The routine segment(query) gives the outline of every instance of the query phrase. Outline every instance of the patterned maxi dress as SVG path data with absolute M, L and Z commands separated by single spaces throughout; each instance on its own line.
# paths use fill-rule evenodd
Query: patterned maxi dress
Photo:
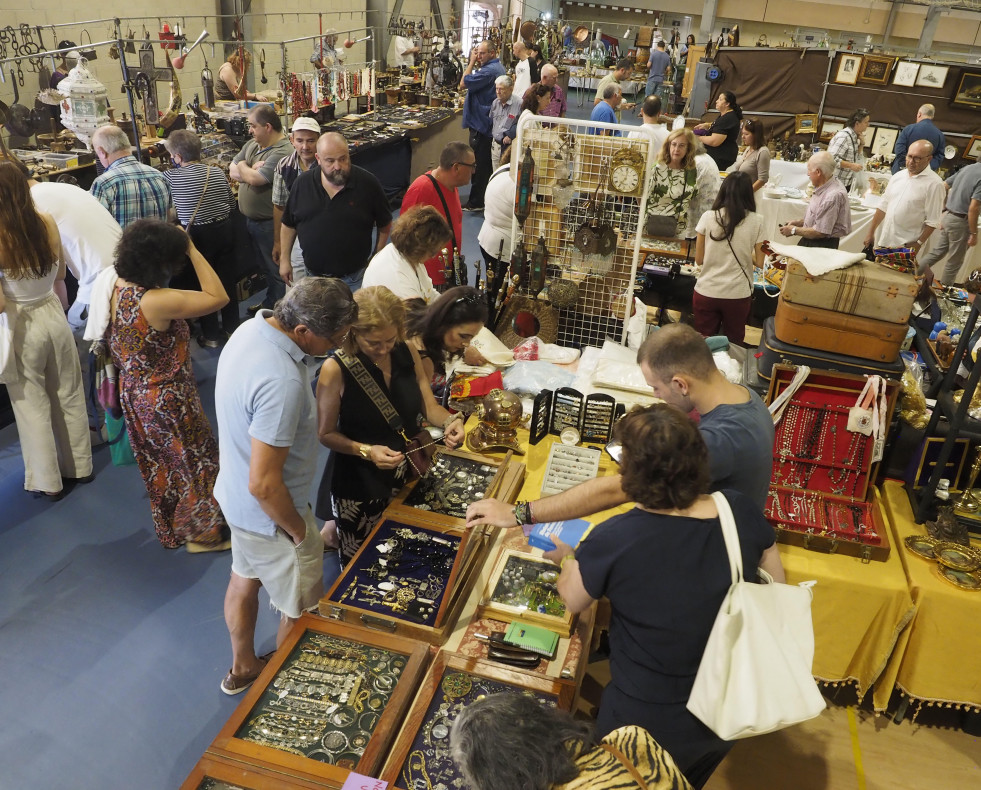
M 134 286 L 120 287 L 116 315 L 109 331 L 109 347 L 120 376 L 120 396 L 125 422 L 136 460 L 149 495 L 155 531 L 160 542 L 165 548 L 177 548 L 188 540 L 206 543 L 218 542 L 226 525 L 213 493 L 218 467 L 218 447 L 204 412 L 191 368 L 189 349 L 189 328 L 185 320 L 174 320 L 168 332 L 160 332 L 150 326 L 140 308 L 140 301 L 146 289 Z

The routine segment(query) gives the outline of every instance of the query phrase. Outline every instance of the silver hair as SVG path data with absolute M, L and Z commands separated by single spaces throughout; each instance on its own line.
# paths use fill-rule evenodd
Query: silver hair
M 934 105 L 928 103 L 921 106 L 918 111 L 923 117 L 928 118 L 933 118 L 935 115 L 935 109 Z
M 163 142 L 165 149 L 172 155 L 176 154 L 186 161 L 194 161 L 200 158 L 201 154 L 201 144 L 200 139 L 196 133 L 188 130 L 174 130 Z
M 810 156 L 809 163 L 822 172 L 826 178 L 831 178 L 834 172 L 835 166 L 834 159 L 831 154 L 826 151 L 820 151 Z
M 542 66 L 541 70 L 541 74 L 545 74 L 546 72 L 550 73 L 554 72 L 558 76 L 558 69 L 553 63 L 547 63 Z
M 132 144 L 124 131 L 114 124 L 107 124 L 96 129 L 92 137 L 93 148 L 97 146 L 104 149 L 108 155 L 122 151 L 128 151 L 132 148 Z
M 513 88 L 514 82 L 508 75 L 502 75 L 497 77 L 495 81 L 495 85 L 511 88 Z
M 293 330 L 303 324 L 316 336 L 326 339 L 346 326 L 350 326 L 357 319 L 358 309 L 348 285 L 340 279 L 308 276 L 296 283 L 274 306 L 273 315 L 284 329 Z
M 603 94 L 603 100 L 608 100 L 622 93 L 622 89 L 619 85 L 612 83 L 605 87 Z

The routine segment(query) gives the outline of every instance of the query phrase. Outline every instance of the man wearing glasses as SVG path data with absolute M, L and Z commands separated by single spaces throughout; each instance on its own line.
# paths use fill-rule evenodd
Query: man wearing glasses
M 462 142 L 451 142 L 446 145 L 441 153 L 438 167 L 432 171 L 419 176 L 410 186 L 405 195 L 401 207 L 402 212 L 415 205 L 430 205 L 437 209 L 447 220 L 452 232 L 452 245 L 457 249 L 462 248 L 462 207 L 457 189 L 470 183 L 477 166 L 475 152 L 470 146 Z M 435 285 L 445 284 L 446 280 L 441 261 L 438 256 L 425 261 L 427 272 Z
M 929 166 L 933 151 L 933 145 L 925 140 L 917 140 L 910 145 L 906 155 L 906 169 L 891 177 L 864 241 L 866 248 L 874 242 L 877 246 L 893 248 L 908 246 L 918 255 L 922 247 L 933 232 L 940 224 L 946 190 L 943 181 Z
M 282 219 L 280 234 L 280 256 L 279 273 L 287 283 L 292 283 L 292 267 L 290 255 L 294 242 L 298 237 L 303 253 L 304 263 L 309 275 L 342 279 L 354 293 L 360 288 L 365 269 L 371 257 L 387 244 L 392 221 L 392 215 L 381 184 L 373 174 L 351 163 L 347 141 L 339 133 L 326 133 L 318 140 L 316 157 L 319 167 L 309 169 L 298 177 L 291 188 Z M 372 243 L 377 228 L 377 239 Z
M 467 209 L 471 211 L 482 211 L 484 206 L 484 192 L 491 173 L 491 146 L 493 138 L 490 109 L 495 97 L 495 82 L 498 77 L 504 75 L 505 71 L 497 56 L 496 46 L 489 41 L 482 41 L 473 50 L 459 87 L 467 90 L 463 112 L 463 127 L 470 130 L 470 145 L 475 153 L 475 169 Z

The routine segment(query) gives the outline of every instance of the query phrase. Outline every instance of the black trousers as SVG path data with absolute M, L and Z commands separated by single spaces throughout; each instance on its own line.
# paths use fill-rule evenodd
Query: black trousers
M 483 208 L 486 187 L 492 173 L 491 150 L 492 136 L 481 133 L 471 129 L 469 143 L 474 152 L 476 160 L 476 167 L 472 177 L 470 194 L 468 202 L 468 206 L 472 208 Z
M 840 240 L 838 238 L 830 237 L 826 237 L 816 239 L 802 238 L 799 242 L 798 246 L 805 247 L 821 248 L 838 249 Z
M 231 217 L 225 220 L 205 225 L 192 225 L 189 231 L 189 235 L 195 246 L 216 272 L 229 297 L 229 303 L 219 311 L 199 318 L 202 335 L 209 340 L 221 340 L 221 330 L 219 326 L 219 314 L 224 332 L 231 334 L 239 325 L 239 305 L 236 292 L 237 276 L 235 252 L 235 238 L 233 221 Z M 192 267 L 188 265 L 171 283 L 172 287 L 200 290 L 200 285 Z

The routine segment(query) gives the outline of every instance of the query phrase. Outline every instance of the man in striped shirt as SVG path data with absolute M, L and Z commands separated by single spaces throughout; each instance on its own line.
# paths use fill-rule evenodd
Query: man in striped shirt
M 105 170 L 93 183 L 90 191 L 108 210 L 124 230 L 128 224 L 140 219 L 158 219 L 166 221 L 172 205 L 171 194 L 167 181 L 161 172 L 138 161 L 131 153 L 130 141 L 124 132 L 112 124 L 99 127 L 92 136 L 92 145 Z
M 280 266 L 280 239 L 282 219 L 291 188 L 299 175 L 316 165 L 316 146 L 321 133 L 319 124 L 314 118 L 301 117 L 294 120 L 291 132 L 290 141 L 295 149 L 293 153 L 279 161 L 274 172 L 272 195 L 274 231 L 274 241 L 272 255 L 276 265 Z M 290 254 L 294 284 L 306 275 L 303 252 L 297 239 Z

